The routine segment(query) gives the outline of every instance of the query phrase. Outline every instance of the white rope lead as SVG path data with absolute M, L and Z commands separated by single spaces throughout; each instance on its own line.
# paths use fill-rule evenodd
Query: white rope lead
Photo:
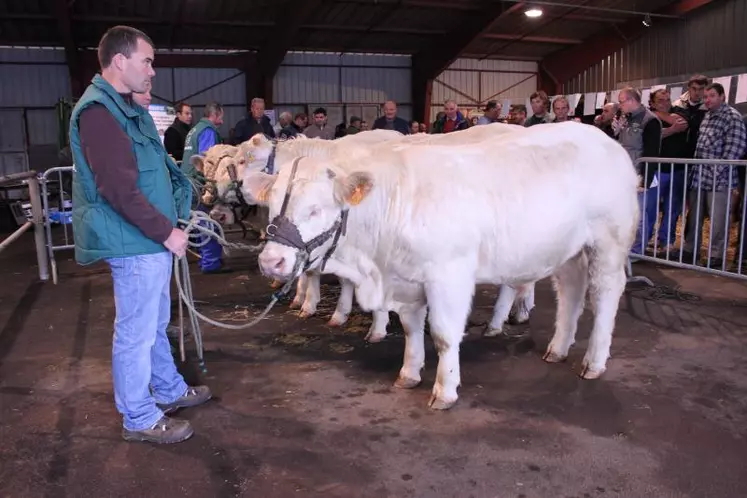
M 280 298 L 288 292 L 301 271 L 305 262 L 305 258 L 298 258 L 293 278 L 289 279 L 281 289 L 273 294 L 269 303 L 263 311 L 255 318 L 244 324 L 232 324 L 220 322 L 210 318 L 199 312 L 194 305 L 194 298 L 186 254 L 180 257 L 174 255 L 174 274 L 180 298 L 179 315 L 179 347 L 182 362 L 186 361 L 184 342 L 184 327 L 183 306 L 187 307 L 192 333 L 194 338 L 201 369 L 206 372 L 203 354 L 203 344 L 202 335 L 198 319 L 217 327 L 232 330 L 241 330 L 251 328 L 264 319 Z M 263 243 L 254 246 L 241 243 L 230 242 L 225 239 L 223 228 L 218 222 L 210 218 L 206 213 L 199 211 L 190 211 L 190 220 L 178 220 L 185 225 L 183 229 L 188 237 L 196 235 L 207 235 L 196 242 L 188 240 L 188 246 L 198 248 L 207 244 L 213 237 L 229 253 L 228 249 L 244 250 L 254 252 L 258 252 L 264 247 Z M 200 226 L 199 222 L 206 222 L 208 226 Z

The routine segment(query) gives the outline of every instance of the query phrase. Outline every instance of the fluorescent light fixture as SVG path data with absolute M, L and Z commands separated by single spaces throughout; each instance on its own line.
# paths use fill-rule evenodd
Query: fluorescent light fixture
M 526 16 L 532 18 L 540 17 L 543 13 L 542 9 L 536 8 L 531 8 L 527 10 L 526 9 L 525 14 Z

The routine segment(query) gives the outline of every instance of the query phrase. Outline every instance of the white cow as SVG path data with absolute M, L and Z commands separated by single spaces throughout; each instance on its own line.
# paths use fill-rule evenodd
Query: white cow
M 420 384 L 424 361 L 423 328 L 428 306 L 431 335 L 440 356 L 429 407 L 446 410 L 457 401 L 460 382 L 459 350 L 476 283 L 517 285 L 552 276 L 558 302 L 555 332 L 543 358 L 550 363 L 565 360 L 574 341 L 588 283 L 594 312 L 594 323 L 580 376 L 594 380 L 605 372 L 618 305 L 625 286 L 625 263 L 638 220 L 637 177 L 629 156 L 620 145 L 595 127 L 570 122 L 530 128 L 489 142 L 459 146 L 412 147 L 373 156 L 365 163 L 302 157 L 294 168 L 283 165 L 278 176 L 255 173 L 244 178 L 244 186 L 255 199 L 267 202 L 273 221 L 294 225 L 305 241 L 322 234 L 348 209 L 347 234 L 339 243 L 325 270 L 355 282 L 357 303 L 367 310 L 397 309 L 407 333 L 404 362 L 395 385 L 406 388 Z M 298 254 L 297 249 L 270 240 L 258 257 L 262 273 L 282 280 L 291 277 Z M 293 191 L 282 219 L 281 205 L 290 185 Z M 316 258 L 330 248 L 329 240 L 311 255 Z
M 343 140 L 327 141 L 319 139 L 278 143 L 275 161 L 277 165 L 284 165 L 297 157 L 303 156 L 325 158 L 343 157 L 349 160 L 364 161 L 370 156 L 405 147 L 424 145 L 430 143 L 476 143 L 510 133 L 524 132 L 525 127 L 497 123 L 448 134 L 403 136 L 397 132 L 379 130 L 382 141 L 376 145 L 373 140 L 368 140 L 368 146 L 345 147 L 341 149 L 334 143 Z M 513 313 L 515 323 L 527 322 L 534 305 L 534 282 L 514 288 L 508 285 L 502 285 L 493 315 L 485 330 L 484 336 L 497 336 L 503 332 L 503 327 Z M 314 271 L 300 278 L 291 308 L 301 308 L 301 317 L 308 317 L 315 313 L 320 297 L 319 283 L 320 275 Z M 264 168 L 273 150 L 273 143 L 260 134 L 251 139 L 252 145 L 243 145 L 243 152 L 248 159 L 245 175 Z M 341 291 L 335 311 L 329 325 L 344 325 L 352 309 L 353 286 L 341 277 Z M 365 339 L 373 344 L 386 338 L 389 315 L 387 310 L 374 310 L 372 324 Z M 373 137 L 375 132 L 366 132 L 350 136 L 357 137 L 370 133 Z M 416 141 L 410 137 L 420 137 Z

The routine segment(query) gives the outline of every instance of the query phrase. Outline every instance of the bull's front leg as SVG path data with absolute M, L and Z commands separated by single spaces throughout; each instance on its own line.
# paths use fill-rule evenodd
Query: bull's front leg
M 375 310 L 372 312 L 373 320 L 365 339 L 370 343 L 376 343 L 381 341 L 387 336 L 387 328 L 389 321 L 389 312 L 386 310 Z M 401 321 L 404 320 L 400 315 Z M 404 321 L 403 326 L 404 328 Z
M 517 289 L 508 285 L 501 285 L 499 291 L 499 295 L 496 301 L 492 318 L 483 335 L 486 337 L 494 337 L 503 333 L 503 328 L 509 317 L 513 303 L 517 295 Z
M 341 326 L 347 321 L 352 309 L 354 291 L 354 287 L 353 283 L 346 279 L 339 277 L 341 289 L 336 308 L 331 318 L 328 323 L 329 326 Z
M 535 282 L 522 285 L 517 287 L 517 296 L 514 301 L 514 305 L 509 316 L 510 323 L 515 324 L 521 324 L 525 323 L 529 320 L 531 312 L 535 305 Z
M 475 287 L 475 279 L 468 277 L 474 274 L 474 266 L 467 261 L 460 261 L 439 269 L 437 280 L 426 283 L 425 287 L 428 306 L 430 310 L 429 320 L 430 332 L 439 356 L 436 379 L 430 400 L 428 404 L 430 408 L 443 410 L 451 408 L 456 402 L 458 398 L 457 390 L 461 382 L 460 373 L 459 351 L 470 311 Z
M 306 273 L 302 273 L 299 277 L 297 282 L 296 293 L 293 300 L 290 305 L 290 309 L 299 309 L 302 305 L 306 298 L 306 294 L 307 290 L 309 277 Z
M 307 272 L 307 281 L 305 298 L 301 307 L 299 317 L 304 319 L 312 316 L 316 313 L 318 304 L 320 300 L 320 286 L 321 274 L 317 272 Z

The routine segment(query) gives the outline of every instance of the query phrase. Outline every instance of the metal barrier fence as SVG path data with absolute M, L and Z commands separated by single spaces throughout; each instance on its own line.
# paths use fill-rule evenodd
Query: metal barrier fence
M 747 257 L 745 224 L 747 220 L 747 198 L 745 186 L 745 175 L 747 171 L 747 160 L 715 160 L 641 157 L 635 164 L 642 177 L 644 187 L 639 191 L 640 221 L 635 242 L 630 252 L 630 261 L 641 260 L 670 266 L 746 280 Z M 628 264 L 628 281 L 646 281 L 645 277 L 634 277 Z M 703 237 L 703 230 L 707 225 L 707 234 Z
M 39 276 L 42 281 L 46 281 L 49 277 L 48 266 L 44 247 L 45 243 L 44 237 L 43 218 L 39 185 L 39 180 L 34 170 L 26 172 L 13 174 L 0 177 L 0 184 L 3 185 L 20 181 L 24 184 L 28 186 L 31 208 L 31 220 L 28 220 L 9 236 L 0 243 L 0 253 L 4 250 L 24 233 L 34 226 L 35 244 Z
M 72 229 L 68 226 L 71 220 L 70 217 L 72 209 L 71 197 L 69 200 L 65 198 L 66 195 L 71 196 L 71 193 L 65 191 L 63 179 L 63 173 L 68 172 L 72 174 L 74 166 L 66 166 L 64 167 L 53 167 L 45 171 L 41 178 L 43 208 L 45 213 L 44 220 L 44 227 L 46 235 L 46 249 L 51 268 L 53 283 L 57 285 L 58 279 L 57 265 L 54 252 L 62 250 L 74 249 L 74 244 L 72 240 Z M 59 195 L 57 208 L 54 212 L 50 206 L 49 196 L 50 192 L 49 186 L 50 182 L 50 175 L 57 173 L 57 184 Z M 55 245 L 52 235 L 52 225 L 58 223 L 63 227 L 63 237 L 64 243 L 60 245 Z M 58 217 L 54 216 L 56 212 L 60 215 Z

